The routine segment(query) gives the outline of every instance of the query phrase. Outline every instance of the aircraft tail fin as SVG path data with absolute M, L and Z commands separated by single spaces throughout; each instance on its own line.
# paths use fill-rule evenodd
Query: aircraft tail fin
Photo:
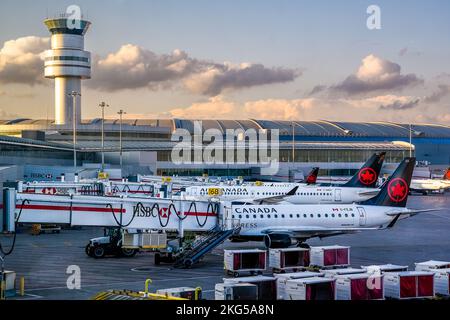
M 450 180 L 450 167 L 448 168 L 447 168 L 443 176 L 443 180 Z
M 304 180 L 300 181 L 300 183 L 305 183 L 309 185 L 310 184 L 314 184 L 316 183 L 319 170 L 319 167 L 314 167 L 307 176 Z
M 402 161 L 394 172 L 389 178 L 383 186 L 377 196 L 361 203 L 361 204 L 368 205 L 386 206 L 395 207 L 405 207 L 407 200 L 412 176 L 415 165 L 415 157 L 406 158 Z
M 384 160 L 386 152 L 382 152 L 380 153 L 376 153 L 371 156 L 366 162 L 358 171 L 344 186 L 347 187 L 356 187 L 363 188 L 361 187 L 371 188 L 375 188 L 377 183 L 378 179 Z

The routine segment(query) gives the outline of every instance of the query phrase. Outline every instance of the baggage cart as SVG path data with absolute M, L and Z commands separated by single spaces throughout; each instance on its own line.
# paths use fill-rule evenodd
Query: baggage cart
M 240 250 L 224 250 L 224 266 L 226 273 L 235 277 L 239 276 L 244 272 L 250 273 L 252 275 L 257 274 L 261 274 L 266 268 L 266 251 L 259 249 L 244 249 Z

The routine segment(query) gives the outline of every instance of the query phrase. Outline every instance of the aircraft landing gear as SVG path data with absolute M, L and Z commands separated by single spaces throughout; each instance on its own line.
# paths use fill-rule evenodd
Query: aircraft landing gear
M 310 245 L 305 242 L 300 242 L 300 240 L 297 244 L 297 247 L 301 248 L 310 249 Z
M 175 260 L 172 253 L 164 253 L 156 252 L 154 256 L 154 263 L 155 265 L 159 265 L 162 263 L 173 263 Z

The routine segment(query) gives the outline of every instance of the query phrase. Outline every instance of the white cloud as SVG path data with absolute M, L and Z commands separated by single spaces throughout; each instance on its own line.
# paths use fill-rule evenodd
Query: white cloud
M 316 103 L 316 99 L 269 99 L 248 101 L 244 103 L 240 103 L 226 100 L 223 96 L 215 96 L 203 102 L 195 103 L 185 108 L 175 108 L 168 111 L 165 115 L 169 115 L 176 118 L 205 119 L 246 119 L 250 118 L 259 119 L 271 119 L 280 120 L 299 119 L 303 118 L 305 112 L 314 108 Z
M 44 38 L 32 36 L 28 36 L 4 42 L 3 46 L 0 50 L 0 82 L 5 83 L 23 83 L 31 85 L 44 82 L 44 65 L 42 57 L 44 51 L 49 48 L 49 38 Z
M 194 74 L 184 81 L 186 86 L 191 92 L 212 96 L 217 95 L 226 90 L 239 89 L 255 86 L 277 83 L 281 83 L 293 81 L 296 77 L 300 75 L 300 72 L 296 70 L 283 68 L 268 68 L 261 64 L 253 64 L 243 63 L 239 65 L 235 65 L 230 63 L 218 64 L 205 65 L 206 70 Z
M 244 106 L 244 111 L 246 115 L 250 118 L 261 119 L 278 119 L 282 120 L 297 119 L 301 119 L 304 115 L 304 111 L 313 108 L 315 100 L 313 99 L 294 99 L 290 100 L 284 99 L 268 99 L 262 100 L 252 101 L 246 102 Z
M 173 51 L 171 54 L 162 55 L 158 55 L 150 51 L 134 45 L 128 44 L 122 46 L 117 52 L 111 53 L 102 59 L 97 57 L 93 66 L 92 79 L 87 85 L 105 91 L 113 91 L 125 89 L 133 89 L 145 87 L 155 90 L 169 86 L 169 82 L 173 80 L 178 80 L 183 77 L 192 72 L 197 62 L 193 59 L 189 58 L 185 52 L 178 50 Z
M 448 126 L 448 124 L 450 121 L 450 113 L 438 114 L 426 114 L 420 113 L 413 116 L 413 122 L 420 123 L 439 124 L 443 124 Z
M 261 64 L 245 63 L 238 64 L 226 63 L 218 63 L 192 58 L 185 52 L 177 49 L 168 54 L 157 54 L 144 48 L 130 44 L 122 45 L 116 52 L 110 53 L 104 57 L 94 56 L 92 79 L 85 84 L 95 89 L 111 92 L 126 89 L 146 88 L 154 90 L 171 88 L 181 86 L 193 93 L 209 96 L 214 96 L 228 90 L 233 90 L 275 83 L 282 83 L 292 81 L 301 74 L 298 70 L 286 68 L 268 68 Z M 0 51 L 0 82 L 7 83 L 20 83 L 29 84 L 44 83 L 44 74 L 43 52 L 50 47 L 49 38 L 30 36 L 4 42 L 3 46 Z
M 160 117 L 199 119 L 248 119 L 295 120 L 316 120 L 320 119 L 342 121 L 391 121 L 395 122 L 408 121 L 414 118 L 420 109 L 416 108 L 419 101 L 419 97 L 409 96 L 381 95 L 375 97 L 355 99 L 323 99 L 319 98 L 299 99 L 268 99 L 254 100 L 241 103 L 227 100 L 222 96 L 213 97 L 203 102 L 198 102 L 184 108 L 174 108 L 163 114 L 159 114 Z M 435 121 L 442 123 L 444 118 L 434 117 Z M 404 111 L 415 108 L 415 113 Z M 435 114 L 434 108 L 429 111 Z
M 356 108 L 377 109 L 386 110 L 393 109 L 402 110 L 414 107 L 420 102 L 420 98 L 412 96 L 385 95 L 384 95 L 358 99 L 341 99 L 339 100 L 350 105 Z
M 234 102 L 227 101 L 221 96 L 212 97 L 204 102 L 195 103 L 190 106 L 186 108 L 177 108 L 169 110 L 168 113 L 171 117 L 187 118 L 206 119 L 220 119 L 235 118 L 239 113 L 240 105 Z
M 424 102 L 429 103 L 435 103 L 441 101 L 443 98 L 448 96 L 449 94 L 450 96 L 450 85 L 446 85 L 442 84 L 438 86 L 438 89 L 431 94 L 427 96 L 424 98 Z
M 216 96 L 226 90 L 232 90 L 274 83 L 293 81 L 300 74 L 296 70 L 283 68 L 268 68 L 260 64 L 243 63 L 236 65 L 229 63 L 216 63 L 204 60 L 199 60 L 188 56 L 186 52 L 179 50 L 175 50 L 171 54 L 159 55 L 151 51 L 135 45 L 128 44 L 123 46 L 116 52 L 110 54 L 103 58 L 97 58 L 93 68 L 93 77 L 89 85 L 100 90 L 113 91 L 124 89 L 133 89 L 146 87 L 153 90 L 175 86 L 181 83 L 189 92 L 210 96 Z
M 379 91 L 386 91 L 401 90 L 407 87 L 416 85 L 423 82 L 423 81 L 414 74 L 401 74 L 401 66 L 388 60 L 382 59 L 372 54 L 365 57 L 362 62 L 356 73 L 349 76 L 342 82 L 330 88 L 334 91 L 341 92 L 350 95 L 356 95 Z
M 5 120 L 11 119 L 15 119 L 21 117 L 18 114 L 9 112 L 4 110 L 5 109 L 0 108 L 0 119 Z

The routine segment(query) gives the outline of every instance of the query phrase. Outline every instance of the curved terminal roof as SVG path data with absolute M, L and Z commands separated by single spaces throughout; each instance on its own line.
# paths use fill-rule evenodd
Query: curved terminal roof
M 217 129 L 224 133 L 229 129 L 262 129 L 271 130 L 278 129 L 280 135 L 292 135 L 293 125 L 294 127 L 294 135 L 299 136 L 322 137 L 385 137 L 387 138 L 398 137 L 402 138 L 409 137 L 409 124 L 402 124 L 386 122 L 352 122 L 316 121 L 283 121 L 261 120 L 202 120 L 202 129 L 205 130 L 211 128 Z M 413 124 L 411 127 L 413 137 L 450 138 L 450 126 L 434 124 Z M 188 130 L 193 133 L 194 120 L 188 120 L 174 119 L 174 127 Z
M 201 120 L 201 129 L 204 131 L 208 129 L 215 129 L 226 135 L 226 129 L 237 130 L 235 129 L 275 130 L 279 130 L 280 136 L 292 136 L 292 126 L 294 126 L 294 134 L 297 136 L 314 137 L 364 137 L 368 138 L 372 137 L 381 138 L 409 138 L 409 124 L 405 124 L 386 122 L 350 122 L 328 121 L 323 120 L 315 121 L 287 121 L 259 120 L 249 119 L 247 120 Z M 126 126 L 133 127 L 137 130 L 141 129 L 151 129 L 163 128 L 166 130 L 185 129 L 192 133 L 194 132 L 194 120 L 182 119 L 123 119 L 124 130 Z M 412 124 L 411 129 L 413 138 L 450 138 L 450 125 L 428 124 Z M 42 126 L 44 129 L 52 126 L 53 131 L 58 128 L 45 120 L 34 120 L 27 118 L 21 118 L 10 120 L 0 120 L 0 126 L 25 126 L 33 125 L 37 127 Z M 89 125 L 98 126 L 101 122 L 100 118 L 84 120 L 83 124 L 87 130 Z M 105 124 L 119 127 L 119 121 L 116 119 L 105 119 Z

